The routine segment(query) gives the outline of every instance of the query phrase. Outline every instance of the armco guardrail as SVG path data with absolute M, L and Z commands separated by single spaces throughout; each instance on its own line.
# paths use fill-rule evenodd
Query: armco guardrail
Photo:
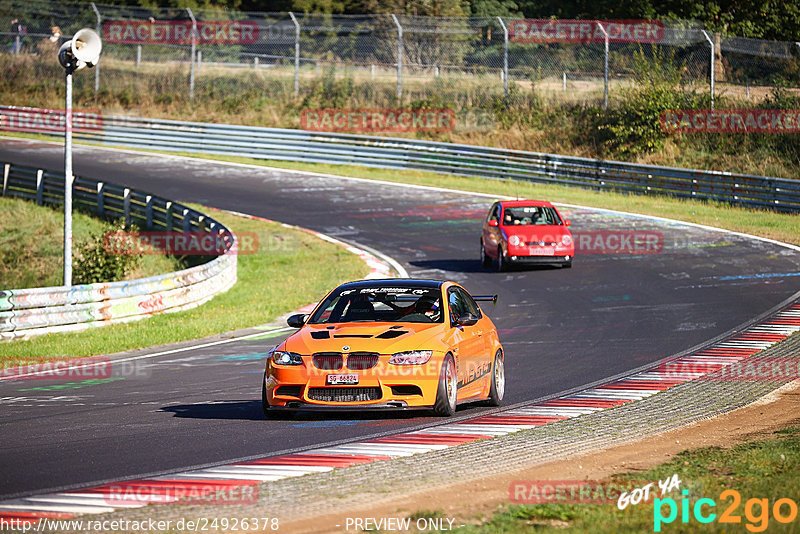
M 97 126 L 75 134 L 80 139 L 111 145 L 179 152 L 232 155 L 263 159 L 356 165 L 395 169 L 420 170 L 461 175 L 568 185 L 601 190 L 614 190 L 728 202 L 736 205 L 788 211 L 800 211 L 800 181 L 717 171 L 691 170 L 495 148 L 396 138 L 313 132 L 308 131 L 123 117 L 103 117 L 88 122 Z M 39 119 L 47 110 L 0 106 L 0 123 L 28 126 L 27 130 L 48 132 L 36 126 L 45 122 Z
M 0 290 L 0 338 L 8 339 L 46 333 L 71 331 L 118 322 L 127 322 L 158 313 L 177 311 L 194 307 L 227 290 L 237 281 L 237 259 L 233 240 L 229 251 L 204 264 L 176 272 L 136 280 L 82 285 L 25 289 Z M 225 226 L 211 218 L 179 203 L 116 185 L 76 176 L 73 191 L 73 207 L 90 210 L 104 217 L 121 218 L 142 228 L 189 232 L 230 232 Z M 24 198 L 42 204 L 63 205 L 64 174 L 34 168 L 2 163 L 2 196 Z

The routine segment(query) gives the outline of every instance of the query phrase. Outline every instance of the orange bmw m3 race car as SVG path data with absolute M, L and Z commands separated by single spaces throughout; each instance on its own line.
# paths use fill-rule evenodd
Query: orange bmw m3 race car
M 454 415 L 457 403 L 482 400 L 493 406 L 501 404 L 505 388 L 504 354 L 495 326 L 475 301 L 496 301 L 496 296 L 473 297 L 457 283 L 430 280 L 392 279 L 350 282 L 339 286 L 325 297 L 309 315 L 297 314 L 288 318 L 288 324 L 300 330 L 269 351 L 262 389 L 262 402 L 265 415 L 269 417 L 288 412 L 311 409 L 427 409 L 440 416 Z

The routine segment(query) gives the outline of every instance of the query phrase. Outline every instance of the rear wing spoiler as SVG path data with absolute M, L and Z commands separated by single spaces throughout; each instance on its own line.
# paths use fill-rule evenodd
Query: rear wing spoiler
M 489 302 L 489 301 L 493 303 L 493 306 L 495 306 L 498 298 L 497 294 L 493 295 L 487 295 L 473 296 L 473 300 L 477 302 Z

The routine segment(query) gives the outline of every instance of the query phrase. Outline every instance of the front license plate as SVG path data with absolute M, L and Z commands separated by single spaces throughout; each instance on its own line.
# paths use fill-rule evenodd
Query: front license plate
M 555 250 L 551 247 L 543 247 L 539 248 L 530 248 L 530 252 L 532 256 L 551 256 L 555 255 Z
M 346 384 L 350 385 L 354 384 L 358 384 L 359 380 L 359 376 L 356 374 L 328 374 L 327 377 L 327 385 L 333 385 Z

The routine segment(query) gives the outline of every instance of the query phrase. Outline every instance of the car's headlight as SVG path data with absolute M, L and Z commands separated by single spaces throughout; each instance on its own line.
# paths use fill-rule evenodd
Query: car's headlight
M 401 365 L 419 365 L 427 363 L 430 359 L 432 357 L 433 351 L 427 350 L 420 350 L 416 351 L 399 352 L 392 355 L 389 361 L 390 364 Z
M 572 240 L 571 236 L 565 234 L 565 235 L 562 236 L 562 240 L 561 240 L 563 245 L 568 246 L 572 244 Z
M 522 243 L 522 239 L 517 235 L 513 235 L 508 238 L 509 245 L 517 246 Z
M 275 364 L 282 365 L 302 365 L 303 361 L 301 355 L 292 352 L 282 351 L 274 351 L 272 354 L 272 360 Z

